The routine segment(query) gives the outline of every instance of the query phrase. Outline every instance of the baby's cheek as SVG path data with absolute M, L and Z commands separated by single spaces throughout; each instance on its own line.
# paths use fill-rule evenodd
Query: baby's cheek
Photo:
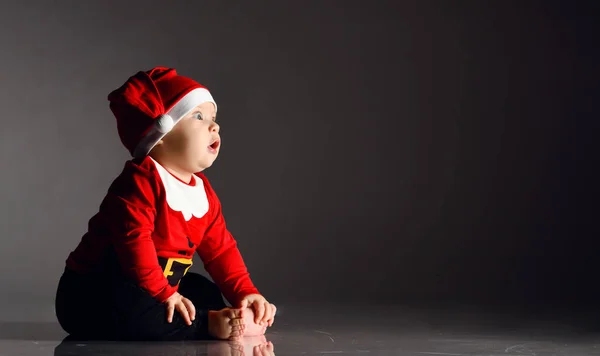
M 196 137 L 189 135 L 184 135 L 179 142 L 182 148 L 182 151 L 193 152 L 199 145 L 199 139 Z
M 196 155 L 197 156 L 201 154 L 204 154 L 208 148 L 208 143 L 201 139 L 197 139 L 190 143 L 191 148 L 192 146 L 193 151 Z
M 188 138 L 184 135 L 177 133 L 173 132 L 172 135 L 165 139 L 165 145 L 168 150 L 168 153 L 176 154 L 178 155 L 183 153 L 186 151 L 188 144 Z

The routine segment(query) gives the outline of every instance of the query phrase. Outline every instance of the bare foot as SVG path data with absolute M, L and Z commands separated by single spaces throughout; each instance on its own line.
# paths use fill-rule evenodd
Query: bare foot
M 245 322 L 241 314 L 241 309 L 225 308 L 218 311 L 209 311 L 208 322 L 208 332 L 212 337 L 223 340 L 240 337 L 244 334 L 245 326 Z
M 267 328 L 267 324 L 263 326 L 254 322 L 254 318 L 255 316 L 253 308 L 245 308 L 242 313 L 244 325 L 245 328 L 243 332 L 243 336 L 245 337 L 260 336 L 265 334 Z

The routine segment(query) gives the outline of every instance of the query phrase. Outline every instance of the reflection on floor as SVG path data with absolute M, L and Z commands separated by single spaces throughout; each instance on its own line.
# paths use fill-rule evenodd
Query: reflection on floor
M 75 342 L 65 340 L 66 336 L 56 323 L 0 323 L 0 355 L 54 355 L 58 356 L 113 355 L 147 356 L 208 355 L 214 356 L 229 355 L 408 355 L 441 355 L 445 356 L 470 355 L 540 356 L 545 355 L 600 355 L 600 334 L 589 328 L 594 324 L 582 324 L 578 318 L 514 317 L 506 313 L 486 313 L 471 311 L 435 311 L 421 312 L 409 309 L 391 308 L 288 309 L 281 307 L 275 326 L 269 330 L 265 338 L 248 338 L 241 342 L 181 342 L 159 343 Z M 273 351 L 259 346 L 273 343 Z

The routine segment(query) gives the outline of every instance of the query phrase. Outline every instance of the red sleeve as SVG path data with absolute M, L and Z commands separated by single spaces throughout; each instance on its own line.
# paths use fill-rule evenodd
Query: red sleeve
M 152 237 L 156 212 L 155 205 L 158 189 L 157 182 L 151 172 L 133 163 L 128 162 L 123 172 L 111 187 L 102 205 L 101 209 L 107 218 L 105 222 L 120 265 L 125 275 L 137 282 L 139 286 L 146 290 L 160 302 L 164 301 L 176 291 L 169 285 L 158 262 L 156 250 Z
M 203 178 L 211 206 L 211 223 L 208 228 L 197 251 L 204 264 L 205 269 L 211 276 L 226 298 L 233 306 L 237 306 L 241 300 L 247 295 L 252 294 L 259 294 L 259 292 L 252 282 L 235 240 L 232 235 L 227 229 L 220 202 L 217 196 L 208 183 L 206 179 Z

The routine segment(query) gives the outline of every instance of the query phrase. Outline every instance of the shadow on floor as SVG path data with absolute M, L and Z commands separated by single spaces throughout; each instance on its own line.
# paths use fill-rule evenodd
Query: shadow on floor
M 0 327 L 0 341 L 17 341 L 52 342 L 58 344 L 54 349 L 54 356 L 79 355 L 83 356 L 90 355 L 101 355 L 108 356 L 112 355 L 151 356 L 166 355 L 170 356 L 185 355 L 208 355 L 212 356 L 231 355 L 255 355 L 259 349 L 258 354 L 268 356 L 275 355 L 273 348 L 267 349 L 269 341 L 266 337 L 247 337 L 241 342 L 209 341 L 177 342 L 122 342 L 100 341 L 85 341 L 73 339 L 64 332 L 58 323 L 48 322 L 44 323 L 38 322 L 1 322 Z
M 470 308 L 459 310 L 400 308 L 387 307 L 379 308 L 372 307 L 362 309 L 352 308 L 324 309 L 298 308 L 278 318 L 273 329 L 268 331 L 265 339 L 247 339 L 242 343 L 207 341 L 185 342 L 118 342 L 70 340 L 57 323 L 0 323 L 0 353 L 26 355 L 87 356 L 96 355 L 167 356 L 232 355 L 241 356 L 258 354 L 265 356 L 291 354 L 320 354 L 385 356 L 392 355 L 505 355 L 509 356 L 532 355 L 544 356 L 557 354 L 579 356 L 596 354 L 600 347 L 600 334 L 592 332 L 598 324 L 597 312 L 593 309 L 561 311 L 526 313 L 511 309 L 492 312 Z M 273 349 L 257 352 L 256 348 L 268 342 L 274 343 Z
M 35 341 L 59 341 L 65 338 L 67 335 L 62 329 L 58 323 L 54 322 L 0 322 L 0 340 L 12 340 Z
M 194 355 L 223 356 L 228 355 L 251 356 L 255 355 L 274 356 L 274 346 L 268 342 L 265 337 L 248 337 L 239 342 L 211 341 L 183 342 L 165 342 L 155 343 L 149 342 L 145 343 L 139 342 L 117 342 L 95 341 L 90 342 L 72 341 L 67 338 L 54 348 L 54 356 L 92 356 L 101 355 L 105 356 L 118 355 L 143 356 L 189 356 Z

